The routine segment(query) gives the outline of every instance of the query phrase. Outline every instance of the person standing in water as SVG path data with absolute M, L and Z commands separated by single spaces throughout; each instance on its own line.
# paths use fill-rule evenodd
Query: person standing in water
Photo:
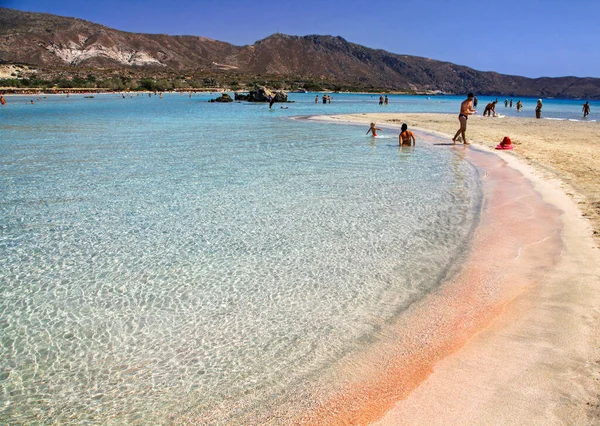
M 401 127 L 401 132 L 399 136 L 399 146 L 416 146 L 416 139 L 412 131 L 407 130 L 407 124 L 403 123 Z
M 487 115 L 488 117 L 494 115 L 492 116 L 496 116 L 495 107 L 495 106 L 497 102 L 495 101 L 494 101 L 487 104 L 484 110 L 483 116 L 485 117 Z
M 370 122 L 370 127 L 368 131 L 366 133 L 368 136 L 369 132 L 372 132 L 372 136 L 377 136 L 376 130 L 383 130 L 381 129 L 376 127 L 376 123 L 372 122 L 371 124 Z
M 582 105 L 583 117 L 585 118 L 589 115 L 590 109 L 589 101 L 586 101 L 586 103 Z
M 519 113 L 522 108 L 522 104 L 521 100 L 518 100 L 516 104 L 517 113 L 518 111 Z
M 539 119 L 541 118 L 542 104 L 542 100 L 540 99 L 538 99 L 537 104 L 535 110 L 536 118 Z
M 460 123 L 460 127 L 452 139 L 453 143 L 456 144 L 456 140 L 460 134 L 462 136 L 463 144 L 467 145 L 469 142 L 467 141 L 465 133 L 466 133 L 467 123 L 468 116 L 476 113 L 477 111 L 472 108 L 474 94 L 469 92 L 467 99 L 461 103 L 460 112 L 458 118 Z

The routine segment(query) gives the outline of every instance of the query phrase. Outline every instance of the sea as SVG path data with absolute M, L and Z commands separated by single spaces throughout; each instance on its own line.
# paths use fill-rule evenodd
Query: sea
M 259 413 L 279 401 L 294 405 L 294 390 L 333 370 L 348 354 L 364 350 L 413 303 L 435 289 L 456 270 L 470 244 L 482 206 L 481 172 L 443 139 L 418 132 L 418 146 L 398 148 L 396 130 L 384 129 L 376 139 L 367 134 L 368 124 L 357 126 L 311 121 L 310 116 L 347 113 L 406 112 L 457 113 L 462 96 L 391 96 L 389 105 L 379 106 L 378 95 L 333 93 L 331 104 L 315 103 L 315 93 L 291 93 L 287 104 L 210 103 L 218 94 L 163 94 L 134 94 L 6 96 L 7 104 L 0 109 L 0 424 L 173 424 L 184 418 L 202 424 L 234 424 L 251 412 Z M 581 120 L 581 101 L 544 99 L 544 119 Z M 503 107 L 503 98 L 496 109 L 503 115 L 533 116 L 536 99 L 523 99 L 523 112 Z M 589 121 L 598 121 L 598 108 L 593 101 Z M 479 109 L 492 100 L 481 97 Z

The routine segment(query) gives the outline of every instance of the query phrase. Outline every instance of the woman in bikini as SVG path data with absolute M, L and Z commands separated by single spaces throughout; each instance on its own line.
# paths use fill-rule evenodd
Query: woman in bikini
M 416 146 L 416 139 L 412 131 L 407 130 L 407 124 L 403 123 L 401 127 L 401 132 L 399 136 L 399 146 Z

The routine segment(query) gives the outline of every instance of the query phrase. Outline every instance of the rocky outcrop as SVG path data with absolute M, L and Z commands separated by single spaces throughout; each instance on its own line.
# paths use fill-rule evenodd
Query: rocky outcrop
M 223 95 L 215 99 L 212 99 L 208 102 L 223 102 L 221 103 L 233 102 L 233 100 L 229 94 L 225 93 Z
M 270 102 L 272 98 L 275 102 L 287 102 L 288 98 L 287 94 L 283 91 L 278 91 L 274 92 L 264 87 L 260 87 L 256 89 L 251 91 L 247 94 L 243 94 L 235 93 L 235 100 L 245 101 L 252 102 Z

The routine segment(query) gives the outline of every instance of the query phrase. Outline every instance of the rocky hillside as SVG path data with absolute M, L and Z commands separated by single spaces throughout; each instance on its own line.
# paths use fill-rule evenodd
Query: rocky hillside
M 360 87 L 375 87 L 388 90 L 439 91 L 454 93 L 473 91 L 479 94 L 492 94 L 504 96 L 566 97 L 600 99 L 600 79 L 570 77 L 533 79 L 490 72 L 481 72 L 467 67 L 420 57 L 393 54 L 382 50 L 372 49 L 349 42 L 340 37 L 314 35 L 301 37 L 276 34 L 248 46 L 238 46 L 202 37 L 128 33 L 79 19 L 0 8 L 0 62 L 26 64 L 46 68 L 132 70 L 158 73 L 168 71 L 183 72 L 194 71 L 233 72 L 239 75 L 266 75 L 298 80 L 310 79 Z

